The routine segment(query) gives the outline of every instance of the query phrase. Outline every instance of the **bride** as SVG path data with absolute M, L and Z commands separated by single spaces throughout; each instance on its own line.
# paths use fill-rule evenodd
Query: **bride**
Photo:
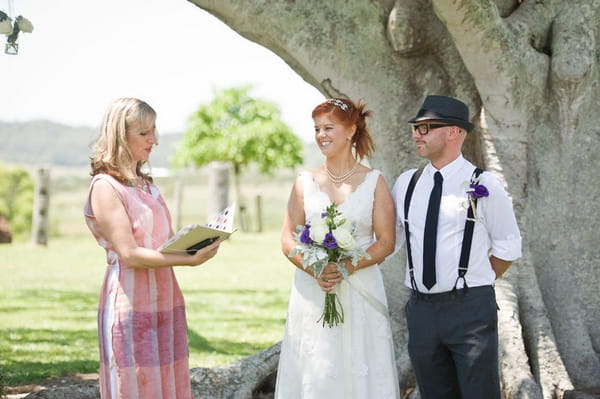
M 371 114 L 362 103 L 355 104 L 347 99 L 329 99 L 316 107 L 311 114 L 315 125 L 315 140 L 325 159 L 323 165 L 299 175 L 292 189 L 282 227 L 282 249 L 286 257 L 296 245 L 293 233 L 298 225 L 303 225 L 314 215 L 320 215 L 330 203 L 335 203 L 346 219 L 358 222 L 357 245 L 365 249 L 371 258 L 362 258 L 356 267 L 347 258 L 343 263 L 349 277 L 345 280 L 334 263 L 327 265 L 320 276 L 313 275 L 311 271 L 302 267 L 302 254 L 288 258 L 296 267 L 278 368 L 275 399 L 338 399 L 399 398 L 399 387 L 387 304 L 382 275 L 378 266 L 393 251 L 395 243 L 395 210 L 388 187 L 380 172 L 369 168 L 360 163 L 361 159 L 369 158 L 373 150 L 373 143 L 364 120 Z M 329 327 L 318 321 L 323 311 L 324 299 L 327 292 L 335 293 L 343 309 L 344 319 L 340 325 Z

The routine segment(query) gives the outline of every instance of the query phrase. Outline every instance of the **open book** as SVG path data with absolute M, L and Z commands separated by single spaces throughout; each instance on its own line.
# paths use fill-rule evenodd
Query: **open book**
M 193 224 L 185 226 L 175 234 L 159 248 L 159 251 L 165 253 L 183 253 L 194 254 L 200 249 L 214 242 L 219 239 L 224 240 L 228 238 L 234 231 L 233 226 L 234 206 L 232 205 L 225 209 L 205 225 Z

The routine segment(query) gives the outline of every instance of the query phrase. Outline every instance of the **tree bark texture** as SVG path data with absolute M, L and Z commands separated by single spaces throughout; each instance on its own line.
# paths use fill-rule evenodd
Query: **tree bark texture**
M 600 303 L 598 299 L 600 246 L 598 223 L 600 190 L 596 174 L 600 164 L 600 101 L 598 63 L 600 59 L 600 0 L 411 0 L 187 0 L 222 20 L 241 35 L 272 50 L 305 80 L 327 96 L 364 100 L 375 115 L 370 124 L 377 149 L 372 164 L 383 171 L 390 186 L 402 171 L 426 163 L 415 155 L 407 120 L 414 116 L 427 93 L 457 96 L 469 105 L 477 129 L 468 136 L 464 154 L 476 164 L 500 175 L 513 199 L 523 238 L 523 255 L 496 286 L 500 309 L 501 374 L 505 398 L 560 398 L 571 389 L 588 390 L 600 385 Z M 388 260 L 383 266 L 392 317 L 402 393 L 407 397 L 418 396 L 406 348 L 407 333 L 402 309 L 408 292 L 402 286 L 405 259 L 400 255 Z

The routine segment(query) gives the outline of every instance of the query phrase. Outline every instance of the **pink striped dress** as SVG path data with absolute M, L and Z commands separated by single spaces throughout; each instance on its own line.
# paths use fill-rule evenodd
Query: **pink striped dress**
M 187 327 L 184 300 L 172 268 L 131 268 L 122 262 L 107 240 L 98 233 L 96 218 L 91 210 L 89 195 L 83 211 L 89 228 L 101 247 L 105 248 L 107 257 L 107 269 L 99 300 L 98 327 L 100 354 L 100 389 L 102 398 L 146 398 L 183 399 L 192 398 L 188 362 Z M 151 194 L 137 188 L 123 185 L 109 175 L 100 174 L 91 179 L 90 192 L 95 182 L 102 179 L 110 183 L 123 203 L 128 215 L 134 237 L 139 246 L 155 249 L 171 235 L 171 218 L 166 205 L 157 187 L 151 184 Z

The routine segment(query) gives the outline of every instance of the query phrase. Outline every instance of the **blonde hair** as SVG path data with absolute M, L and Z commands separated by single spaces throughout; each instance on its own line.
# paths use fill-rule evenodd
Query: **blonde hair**
M 127 133 L 134 127 L 150 128 L 155 125 L 156 113 L 152 107 L 145 102 L 135 98 L 119 98 L 112 103 L 104 114 L 99 135 L 93 145 L 91 160 L 91 176 L 101 173 L 107 173 L 123 183 L 127 183 L 133 180 L 138 176 L 151 181 L 151 177 L 140 170 L 146 161 L 137 161 L 135 175 L 132 174 L 131 167 L 134 160 L 127 142 Z

